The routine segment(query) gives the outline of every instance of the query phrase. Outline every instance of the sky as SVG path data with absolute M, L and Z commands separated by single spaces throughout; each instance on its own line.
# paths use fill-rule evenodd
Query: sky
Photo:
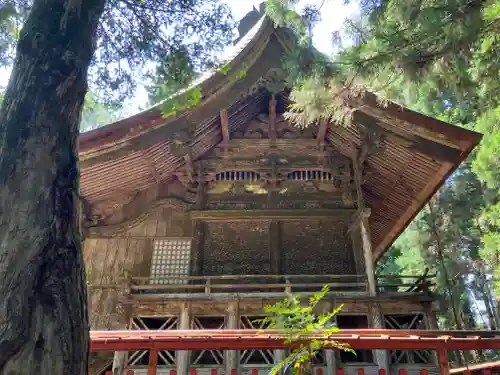
M 298 11 L 307 4 L 315 5 L 321 8 L 321 21 L 315 27 L 313 37 L 313 43 L 317 49 L 324 53 L 329 54 L 333 53 L 331 38 L 333 32 L 340 30 L 345 19 L 353 15 L 357 10 L 357 5 L 354 0 L 350 5 L 345 6 L 343 0 L 300 0 L 297 6 Z M 260 3 L 264 0 L 220 0 L 229 6 L 232 12 L 234 21 L 237 21 L 244 17 L 254 7 L 258 9 Z M 124 111 L 129 115 L 138 110 L 138 106 L 144 108 L 147 98 L 146 89 L 139 87 L 134 97 L 129 100 L 125 103 L 126 110 Z M 0 87 L 6 87 L 10 74 L 10 69 L 0 68 Z

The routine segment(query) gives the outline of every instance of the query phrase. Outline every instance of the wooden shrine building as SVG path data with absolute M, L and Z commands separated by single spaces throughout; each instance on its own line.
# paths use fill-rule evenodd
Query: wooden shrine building
M 439 303 L 422 281 L 415 288 L 382 288 L 374 272 L 375 264 L 406 226 L 480 140 L 480 135 L 422 115 L 392 103 L 381 107 L 373 94 L 351 99 L 354 113 L 351 127 L 332 123 L 312 124 L 303 130 L 291 126 L 283 117 L 289 98 L 281 69 L 281 57 L 294 45 L 288 29 L 277 29 L 255 10 L 240 23 L 240 38 L 228 59 L 229 72 L 211 72 L 195 83 L 202 91 L 199 105 L 171 117 L 162 116 L 161 105 L 107 126 L 80 134 L 81 192 L 85 214 L 85 243 L 90 321 L 93 330 L 255 328 L 255 319 L 263 314 L 263 305 L 283 299 L 286 292 L 309 294 L 329 283 L 328 300 L 322 301 L 322 310 L 343 303 L 344 307 L 336 322 L 340 328 L 433 328 Z M 226 373 L 232 369 L 269 368 L 285 354 L 281 350 L 271 351 L 160 351 L 159 375 L 175 368 L 182 375 L 195 368 L 201 374 L 215 367 Z M 374 369 L 406 363 L 418 368 L 433 365 L 429 353 L 374 350 L 353 354 L 325 351 L 315 362 L 331 375 L 338 367 Z M 147 362 L 147 352 L 114 355 L 139 373 Z

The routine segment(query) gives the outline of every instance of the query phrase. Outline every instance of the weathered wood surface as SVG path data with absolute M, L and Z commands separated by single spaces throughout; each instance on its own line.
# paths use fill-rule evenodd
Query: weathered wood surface
M 120 292 L 127 287 L 128 283 L 125 279 L 126 274 L 141 277 L 150 277 L 151 258 L 153 247 L 152 242 L 154 238 L 164 238 L 168 236 L 189 237 L 190 226 L 191 222 L 185 214 L 173 208 L 165 207 L 160 207 L 155 210 L 142 222 L 116 237 L 110 238 L 86 238 L 84 248 L 84 256 L 87 273 L 90 325 L 92 329 L 124 329 L 124 323 L 121 318 L 124 311 L 117 311 L 117 303 Z

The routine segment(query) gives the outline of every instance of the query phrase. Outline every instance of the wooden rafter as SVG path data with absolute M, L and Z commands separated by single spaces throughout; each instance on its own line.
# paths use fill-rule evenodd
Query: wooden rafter
M 150 171 L 151 174 L 156 182 L 157 183 L 159 183 L 161 180 L 160 175 L 157 170 L 154 164 L 154 163 L 148 155 L 144 150 L 141 150 L 141 155 L 144 162 Z

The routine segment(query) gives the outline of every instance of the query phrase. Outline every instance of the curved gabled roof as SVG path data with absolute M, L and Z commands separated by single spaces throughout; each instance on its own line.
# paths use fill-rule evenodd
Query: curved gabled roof
M 199 88 L 203 94 L 199 105 L 202 106 L 209 96 L 217 94 L 217 88 L 221 88 L 226 82 L 229 76 L 220 69 L 210 69 L 193 81 L 189 87 L 179 92 L 174 96 L 154 105 L 150 108 L 137 114 L 121 120 L 80 134 L 80 154 L 83 155 L 91 154 L 92 150 L 100 149 L 107 145 L 116 144 L 122 139 L 137 136 L 143 131 L 156 126 L 164 126 L 182 117 L 185 113 L 180 113 L 176 116 L 166 118 L 163 113 L 162 109 L 177 98 L 195 88 Z M 267 30 L 268 34 L 272 27 L 271 23 L 264 17 L 259 20 L 239 42 L 226 50 L 221 60 L 223 64 L 230 63 L 234 66 L 239 64 L 250 48 L 251 41 L 260 38 Z
M 227 109 L 230 134 L 268 108 L 269 95 L 253 88 L 268 72 L 281 67 L 281 57 L 290 47 L 290 34 L 284 29 L 275 29 L 269 20 L 263 17 L 227 55 L 229 71 L 210 71 L 193 84 L 200 88 L 201 100 L 196 107 L 166 118 L 161 113 L 162 103 L 146 111 L 109 125 L 81 134 L 80 138 L 81 194 L 90 205 L 106 200 L 131 200 L 135 194 L 171 179 L 175 170 L 185 164 L 184 157 L 175 153 L 176 137 L 188 132 L 192 156 L 195 160 L 221 142 L 222 136 L 219 110 Z M 385 133 L 383 152 L 369 154 L 365 162 L 368 172 L 363 187 L 367 204 L 373 210 L 370 219 L 375 256 L 381 255 L 480 140 L 481 135 L 428 117 L 393 103 L 381 107 L 375 95 L 368 93 L 360 97 L 351 99 L 353 106 L 360 109 L 355 112 L 354 119 L 368 127 Z M 352 157 L 361 148 L 362 139 L 356 127 L 346 127 L 330 124 L 326 134 L 329 143 L 345 156 Z M 288 101 L 288 95 L 283 91 L 277 98 L 282 104 Z

